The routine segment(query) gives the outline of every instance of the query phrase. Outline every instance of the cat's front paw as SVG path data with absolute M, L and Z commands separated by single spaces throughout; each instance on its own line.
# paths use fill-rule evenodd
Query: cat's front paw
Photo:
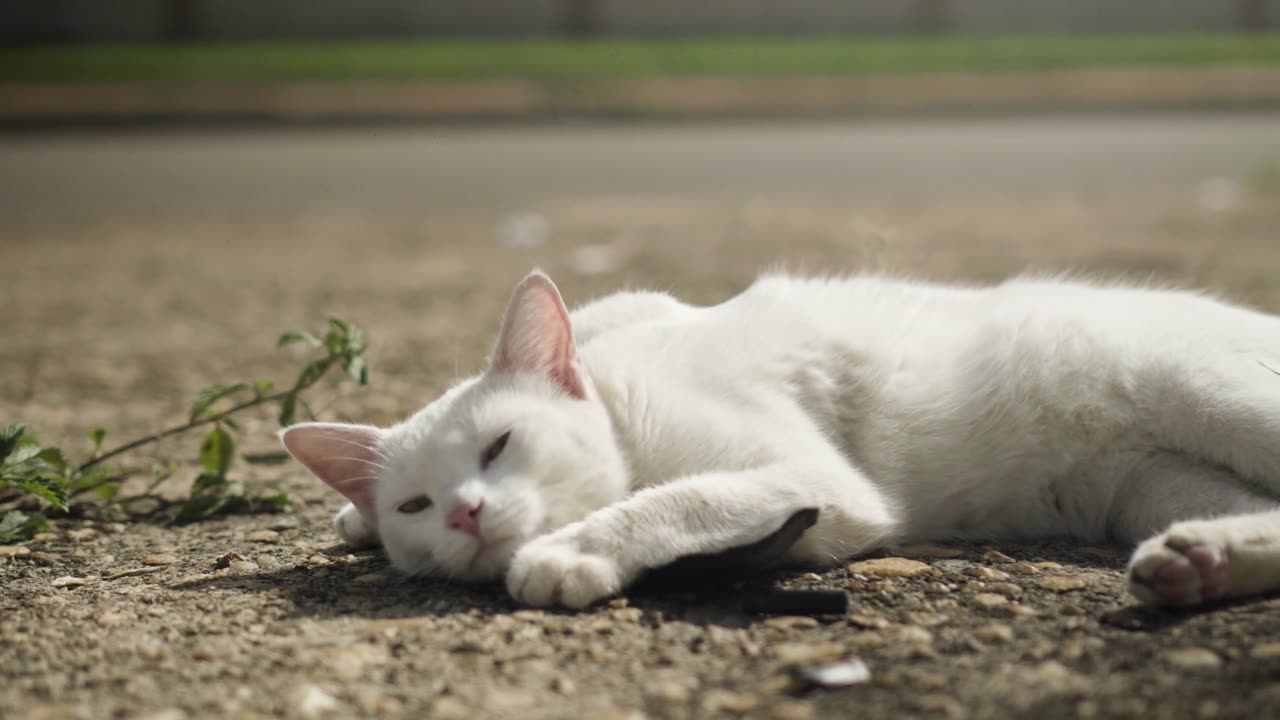
M 507 575 L 507 587 L 511 595 L 518 601 L 529 605 L 542 607 L 560 604 L 577 610 L 620 591 L 623 585 L 622 574 L 616 562 L 603 556 L 584 553 L 571 542 L 550 536 L 534 540 L 517 551 Z
M 1138 546 L 1129 564 L 1129 587 L 1132 594 L 1145 603 L 1167 605 L 1198 605 L 1227 595 L 1229 558 L 1227 533 L 1204 522 L 1176 523 L 1166 532 L 1149 539 Z
M 354 547 L 371 547 L 379 544 L 379 537 L 376 530 L 369 525 L 355 505 L 348 502 L 335 516 L 333 523 L 335 529 L 339 535 L 345 542 Z

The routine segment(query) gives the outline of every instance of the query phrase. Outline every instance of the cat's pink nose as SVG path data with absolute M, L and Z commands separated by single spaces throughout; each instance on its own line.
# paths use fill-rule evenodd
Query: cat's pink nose
M 478 516 L 483 506 L 483 500 L 473 502 L 463 501 L 458 503 L 447 515 L 447 521 L 448 527 L 465 532 L 479 538 L 479 529 Z

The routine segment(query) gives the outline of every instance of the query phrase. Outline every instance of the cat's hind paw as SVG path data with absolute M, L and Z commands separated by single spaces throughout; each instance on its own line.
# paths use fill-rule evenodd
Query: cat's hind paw
M 1228 578 L 1229 557 L 1226 539 L 1216 532 L 1201 532 L 1194 523 L 1181 523 L 1173 526 L 1166 532 L 1149 539 L 1138 546 L 1129 564 L 1129 591 L 1142 602 L 1150 604 L 1187 606 L 1212 601 L 1225 595 Z
M 618 592 L 622 589 L 621 574 L 615 562 L 601 556 L 582 553 L 568 543 L 550 538 L 542 538 L 531 542 L 517 551 L 507 575 L 507 588 L 515 600 L 529 605 L 543 607 L 559 604 L 570 608 L 579 609 Z

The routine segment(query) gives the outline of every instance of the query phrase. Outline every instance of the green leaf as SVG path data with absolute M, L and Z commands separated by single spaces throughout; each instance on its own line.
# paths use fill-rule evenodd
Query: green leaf
M 6 544 L 29 539 L 36 533 L 48 530 L 48 524 L 43 515 L 37 514 L 29 516 L 19 510 L 10 510 L 0 517 L 0 543 Z
M 27 521 L 29 516 L 17 510 L 11 510 L 0 517 L 0 543 L 8 543 L 16 540 L 23 539 L 20 534 L 20 530 Z
M 303 342 L 314 347 L 319 347 L 323 345 L 322 341 L 312 333 L 301 331 L 289 331 L 280 335 L 277 341 L 277 347 L 284 347 L 299 342 Z
M 301 389 L 311 385 L 323 375 L 333 363 L 334 358 L 324 358 L 308 364 L 300 373 L 299 377 L 295 385 L 296 388 Z
M 344 336 L 348 335 L 350 332 L 350 326 L 348 322 L 337 316 L 330 315 L 328 318 L 329 325 Z
M 61 510 L 67 510 L 67 499 L 64 486 L 55 480 L 47 477 L 30 477 L 13 482 L 14 486 L 40 498 Z
M 274 382 L 267 379 L 261 379 L 254 381 L 253 388 L 256 398 L 261 398 L 274 387 Z
M 282 399 L 280 412 L 278 420 L 281 427 L 287 427 L 293 424 L 296 420 L 296 414 L 297 394 L 289 394 Z
M 37 444 L 29 442 L 20 442 L 15 450 L 11 452 L 6 460 L 6 465 L 13 467 L 37 458 L 40 454 L 42 450 Z
M 203 416 L 210 406 L 228 396 L 241 391 L 253 389 L 253 385 L 242 382 L 228 385 L 214 385 L 201 390 L 192 404 L 189 413 L 189 420 L 194 421 Z
M 25 432 L 25 424 L 18 423 L 0 429 L 0 460 L 7 458 L 22 438 Z
M 228 481 L 224 475 L 209 473 L 201 473 L 193 483 L 190 493 L 191 496 L 210 494 L 215 494 L 220 495 L 224 494 Z
M 91 491 L 108 501 L 112 500 L 119 493 L 120 487 L 119 483 L 109 482 L 111 483 L 104 483 L 94 486 Z
M 274 494 L 254 496 L 251 501 L 254 510 L 263 510 L 269 512 L 277 512 L 282 511 L 289 507 L 292 503 L 287 493 L 283 492 L 279 492 Z
M 361 385 L 367 385 L 368 379 L 368 373 L 365 360 L 360 355 L 356 355 L 349 358 L 346 363 L 346 371 L 350 377 Z
M 101 449 L 102 444 L 106 436 L 106 430 L 101 427 L 96 427 L 91 429 L 88 435 L 89 438 L 93 444 L 93 454 L 96 455 Z
M 67 462 L 61 448 L 51 447 L 41 449 L 36 456 L 47 465 L 61 472 L 66 470 L 67 466 Z
M 194 496 L 187 500 L 180 509 L 176 517 L 177 522 L 191 522 L 209 517 L 217 513 L 229 501 L 224 496 L 211 494 Z
M 229 434 L 224 430 L 220 424 L 216 424 L 206 437 L 200 448 L 200 461 L 203 468 L 209 473 L 220 476 L 225 476 L 232 463 L 234 450 L 234 442 Z

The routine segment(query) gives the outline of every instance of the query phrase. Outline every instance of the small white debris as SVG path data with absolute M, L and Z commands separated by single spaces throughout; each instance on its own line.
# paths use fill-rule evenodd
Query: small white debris
M 88 579 L 71 576 L 62 576 L 52 581 L 51 586 L 58 588 L 66 588 L 82 586 L 88 584 Z
M 805 678 L 812 683 L 824 687 L 841 687 L 864 683 L 870 680 L 871 674 L 869 669 L 864 662 L 859 659 L 852 659 L 844 661 L 820 665 L 807 669 L 804 673 Z
M 530 249 L 539 247 L 545 244 L 550 236 L 550 226 L 544 217 L 536 213 L 530 212 L 521 212 L 506 216 L 498 224 L 495 231 L 497 241 L 500 246 L 510 249 Z
M 581 275 L 599 275 L 615 272 L 623 265 L 623 256 L 617 249 L 610 245 L 595 244 L 580 246 L 573 251 L 570 259 L 570 263 L 575 272 Z
M 1235 209 L 1239 204 L 1241 192 L 1239 179 L 1229 177 L 1214 177 L 1206 179 L 1200 183 L 1198 190 L 1198 198 L 1202 209 L 1208 212 L 1217 213 L 1225 212 Z
M 322 689 L 315 685 L 310 684 L 297 687 L 292 694 L 293 703 L 301 715 L 308 717 L 315 717 L 332 711 L 338 708 L 338 704 L 336 700 Z

